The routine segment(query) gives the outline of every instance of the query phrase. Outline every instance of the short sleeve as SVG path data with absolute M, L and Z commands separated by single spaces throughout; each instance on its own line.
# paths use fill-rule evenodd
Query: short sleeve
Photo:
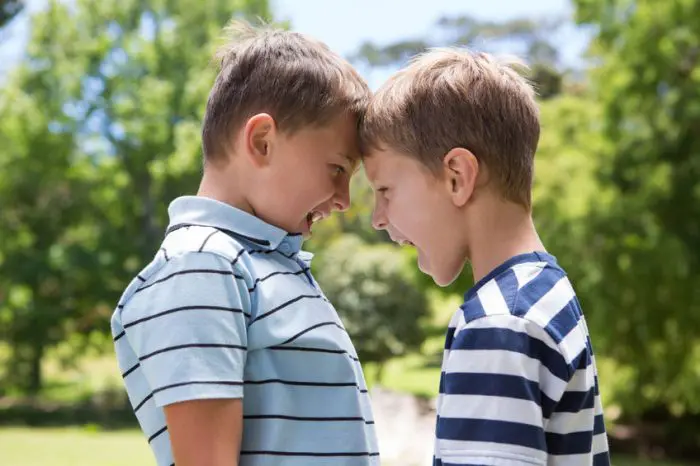
M 436 433 L 438 440 L 436 455 L 442 464 L 519 465 L 547 464 L 547 435 L 545 431 L 546 420 L 565 388 L 569 372 L 564 358 L 552 340 L 542 329 L 524 319 L 511 315 L 491 315 L 463 324 L 456 332 L 446 355 L 439 405 L 439 416 Z
M 139 360 L 140 367 L 152 391 L 156 406 L 162 406 L 187 400 L 220 398 L 241 398 L 243 394 L 243 375 L 246 358 L 247 340 L 247 320 L 250 315 L 248 294 L 244 279 L 225 258 L 215 254 L 192 252 L 170 258 L 158 272 L 146 278 L 122 311 L 122 323 L 126 337 Z

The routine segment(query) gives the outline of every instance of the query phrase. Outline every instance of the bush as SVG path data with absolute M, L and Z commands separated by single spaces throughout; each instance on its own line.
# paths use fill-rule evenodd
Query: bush
M 419 349 L 426 337 L 426 326 L 423 318 L 429 317 L 429 305 L 423 290 L 418 285 L 408 256 L 396 247 L 388 244 L 368 245 L 354 235 L 343 235 L 331 243 L 328 248 L 320 252 L 314 266 L 317 278 L 326 295 L 338 311 L 363 363 L 377 363 L 379 370 L 377 381 L 381 376 L 381 368 L 387 360 Z

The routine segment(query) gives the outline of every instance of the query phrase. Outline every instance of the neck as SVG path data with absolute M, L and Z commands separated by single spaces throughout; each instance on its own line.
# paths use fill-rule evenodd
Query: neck
M 479 281 L 494 269 L 507 260 L 517 255 L 537 251 L 546 251 L 537 233 L 530 213 L 522 206 L 500 200 L 491 200 L 483 199 L 475 214 L 476 222 L 470 227 L 469 257 L 475 282 Z
M 254 210 L 246 198 L 242 193 L 242 186 L 241 182 L 235 174 L 237 170 L 230 170 L 230 161 L 226 167 L 222 167 L 216 166 L 212 163 L 205 166 L 203 176 L 197 194 L 199 196 L 210 198 L 230 205 L 251 214 L 255 215 Z

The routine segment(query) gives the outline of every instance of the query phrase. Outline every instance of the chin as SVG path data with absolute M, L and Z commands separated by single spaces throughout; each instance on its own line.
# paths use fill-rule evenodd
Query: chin
M 446 287 L 450 285 L 458 278 L 464 267 L 464 261 L 460 264 L 456 263 L 449 263 L 435 269 L 432 267 L 424 267 L 419 262 L 419 269 L 424 273 L 430 276 L 438 287 Z
M 442 287 L 446 287 L 452 284 L 456 279 L 459 275 L 459 273 L 456 274 L 446 275 L 430 274 L 434 281 L 436 285 Z

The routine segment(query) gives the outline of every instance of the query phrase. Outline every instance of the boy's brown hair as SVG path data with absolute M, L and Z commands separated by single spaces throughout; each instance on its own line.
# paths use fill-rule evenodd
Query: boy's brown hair
M 496 183 L 504 198 L 530 208 L 534 158 L 540 134 L 539 114 L 534 91 L 526 79 L 516 72 L 514 66 L 521 63 L 500 61 L 488 54 L 447 48 L 435 49 L 415 57 L 407 67 L 394 75 L 379 89 L 370 103 L 360 128 L 360 136 L 363 153 L 371 149 L 390 148 L 418 160 L 435 174 L 439 173 L 443 157 L 452 149 L 459 147 L 470 150 L 486 169 L 489 179 Z
M 366 82 L 350 64 L 319 41 L 299 33 L 275 29 L 269 26 L 255 27 L 241 20 L 234 20 L 225 29 L 226 44 L 215 54 L 221 68 L 209 96 L 203 122 L 202 141 L 205 160 L 223 159 L 231 144 L 234 132 L 249 118 L 257 113 L 266 112 L 274 118 L 279 130 L 290 133 L 307 126 L 323 126 L 342 114 L 350 114 L 359 122 L 372 94 Z

